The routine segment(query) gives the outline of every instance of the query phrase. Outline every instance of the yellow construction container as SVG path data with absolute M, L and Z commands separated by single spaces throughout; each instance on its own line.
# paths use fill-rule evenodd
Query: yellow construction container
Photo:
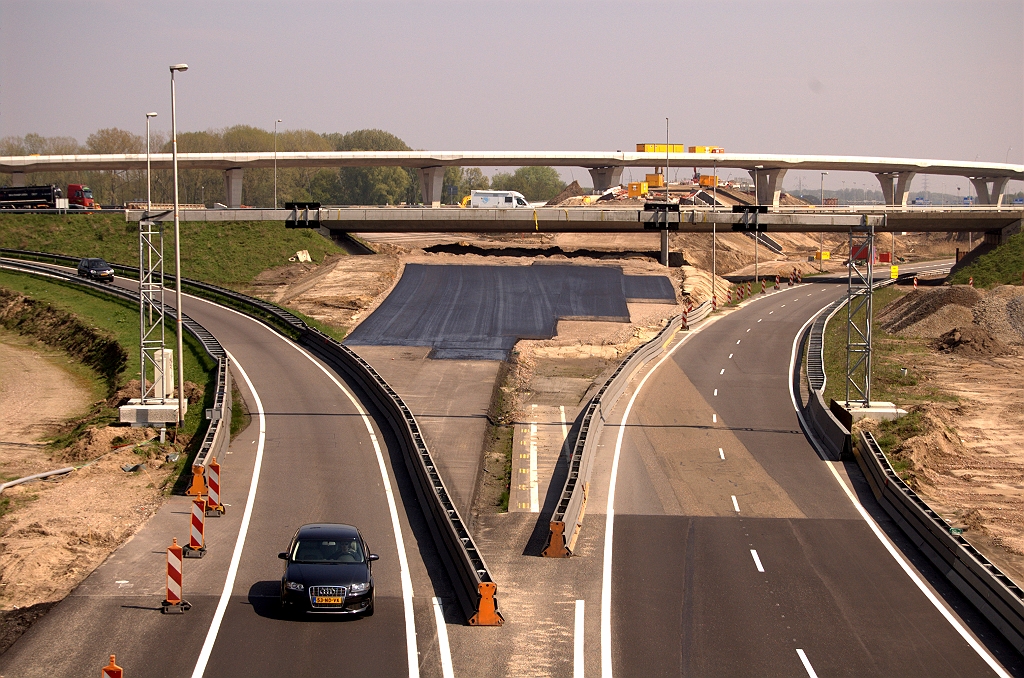
M 700 154 L 713 153 L 724 153 L 725 149 L 723 147 L 713 146 L 690 146 L 688 150 L 689 153 L 696 153 Z
M 663 174 L 646 174 L 646 184 L 650 187 L 660 188 L 665 186 L 665 179 Z
M 718 179 L 717 175 L 699 175 L 699 186 L 707 188 L 712 188 L 718 186 Z
M 632 182 L 627 185 L 628 197 L 633 198 L 647 196 L 649 185 L 648 187 L 648 182 Z
M 637 152 L 666 154 L 666 144 L 637 144 Z M 685 153 L 685 146 L 682 144 L 672 144 L 668 146 L 668 153 Z

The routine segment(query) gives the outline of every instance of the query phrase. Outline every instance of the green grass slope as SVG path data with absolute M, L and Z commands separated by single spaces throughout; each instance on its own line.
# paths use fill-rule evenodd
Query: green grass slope
M 264 270 L 289 263 L 288 258 L 300 250 L 308 250 L 314 261 L 322 261 L 327 254 L 344 253 L 333 242 L 308 229 L 284 229 L 284 222 L 182 222 L 180 226 L 182 241 L 182 270 L 186 277 L 234 288 L 246 285 Z M 122 211 L 105 214 L 36 215 L 32 214 L 0 214 L 0 247 L 50 252 L 74 256 L 102 257 L 110 262 L 138 266 L 138 226 L 136 222 L 125 222 Z M 174 251 L 173 224 L 165 224 L 165 273 L 174 274 Z
M 967 284 L 970 278 L 974 277 L 974 287 L 987 288 L 1007 284 L 1020 285 L 1024 283 L 1024 231 L 1008 238 L 1007 242 L 988 253 L 981 256 L 971 264 L 954 273 L 949 280 L 954 284 Z

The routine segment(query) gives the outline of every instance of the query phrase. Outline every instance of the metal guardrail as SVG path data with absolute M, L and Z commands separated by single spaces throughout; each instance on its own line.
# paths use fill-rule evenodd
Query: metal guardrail
M 183 278 L 183 285 L 205 292 L 218 301 L 229 300 L 233 306 L 280 332 L 291 336 L 338 372 L 348 375 L 367 393 L 388 420 L 402 445 L 404 457 L 436 544 L 447 569 L 468 622 L 472 625 L 499 625 L 504 621 L 497 609 L 497 586 L 465 523 L 455 507 L 433 461 L 417 421 L 403 400 L 369 364 L 346 346 L 310 326 L 293 314 L 275 305 L 223 287 Z M 77 264 L 78 258 L 47 253 L 15 250 L 0 250 L 0 252 Z M 115 270 L 137 276 L 138 268 L 111 264 Z M 230 422 L 230 391 L 224 391 L 222 401 L 228 409 L 227 421 Z M 93 287 L 113 292 L 117 288 L 92 282 Z M 127 290 L 121 290 L 130 298 L 138 301 L 138 296 Z M 88 282 L 65 272 L 66 277 L 84 283 Z M 210 440 L 209 449 L 216 449 L 219 441 Z M 165 276 L 165 281 L 174 281 L 174 276 Z M 54 269 L 39 267 L 52 274 Z
M 229 360 L 221 344 L 205 327 L 183 313 L 181 326 L 201 343 L 205 350 L 218 364 L 217 390 L 214 400 L 214 410 L 219 414 L 209 424 L 192 466 L 208 466 L 210 461 L 220 458 L 230 442 L 231 398 L 231 381 Z M 8 259 L 0 259 L 0 268 L 53 278 L 75 284 L 138 303 L 138 294 L 130 290 L 82 278 L 74 274 L 44 266 Z M 75 258 L 30 251 L 29 254 L 49 257 L 53 260 L 69 260 L 77 262 Z M 165 306 L 165 314 L 173 319 L 177 317 L 176 309 Z M 2 253 L 22 253 L 17 250 L 2 249 Z
M 697 307 L 673 319 L 652 339 L 634 349 L 619 365 L 583 410 L 579 430 L 568 459 L 568 474 L 557 504 L 549 523 L 549 535 L 542 555 L 546 557 L 570 557 L 574 552 L 586 509 L 590 477 L 598 439 L 606 418 L 604 413 L 610 413 L 634 373 L 666 350 L 676 332 L 704 319 L 712 312 L 711 302 L 705 301 Z
M 871 433 L 862 430 L 855 452 L 857 461 L 868 481 L 874 495 L 886 512 L 946 577 L 998 630 L 1018 651 L 1024 652 L 1024 592 L 1013 581 L 961 536 L 953 532 L 949 524 L 930 508 L 895 472 Z

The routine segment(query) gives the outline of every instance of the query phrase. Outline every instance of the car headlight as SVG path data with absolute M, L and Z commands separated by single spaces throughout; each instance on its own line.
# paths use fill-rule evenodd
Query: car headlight
M 367 583 L 355 583 L 350 586 L 350 594 L 361 594 L 366 592 L 370 589 L 370 585 L 367 581 Z
M 304 584 L 298 582 L 286 581 L 285 584 L 285 588 L 289 590 L 296 591 L 304 591 Z

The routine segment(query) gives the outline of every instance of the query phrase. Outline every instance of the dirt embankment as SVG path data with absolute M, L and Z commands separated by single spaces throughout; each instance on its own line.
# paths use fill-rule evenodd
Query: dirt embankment
M 879 313 L 879 327 L 906 339 L 907 346 L 925 347 L 925 351 L 909 350 L 899 358 L 919 387 L 942 396 L 908 407 L 910 414 L 900 421 L 880 426 L 867 422 L 862 425 L 874 429 L 880 441 L 887 435 L 892 446 L 889 455 L 899 473 L 947 520 L 965 530 L 965 537 L 1017 582 L 1024 582 L 1024 339 L 1023 288 L 1006 286 L 987 292 L 964 286 L 912 291 Z

